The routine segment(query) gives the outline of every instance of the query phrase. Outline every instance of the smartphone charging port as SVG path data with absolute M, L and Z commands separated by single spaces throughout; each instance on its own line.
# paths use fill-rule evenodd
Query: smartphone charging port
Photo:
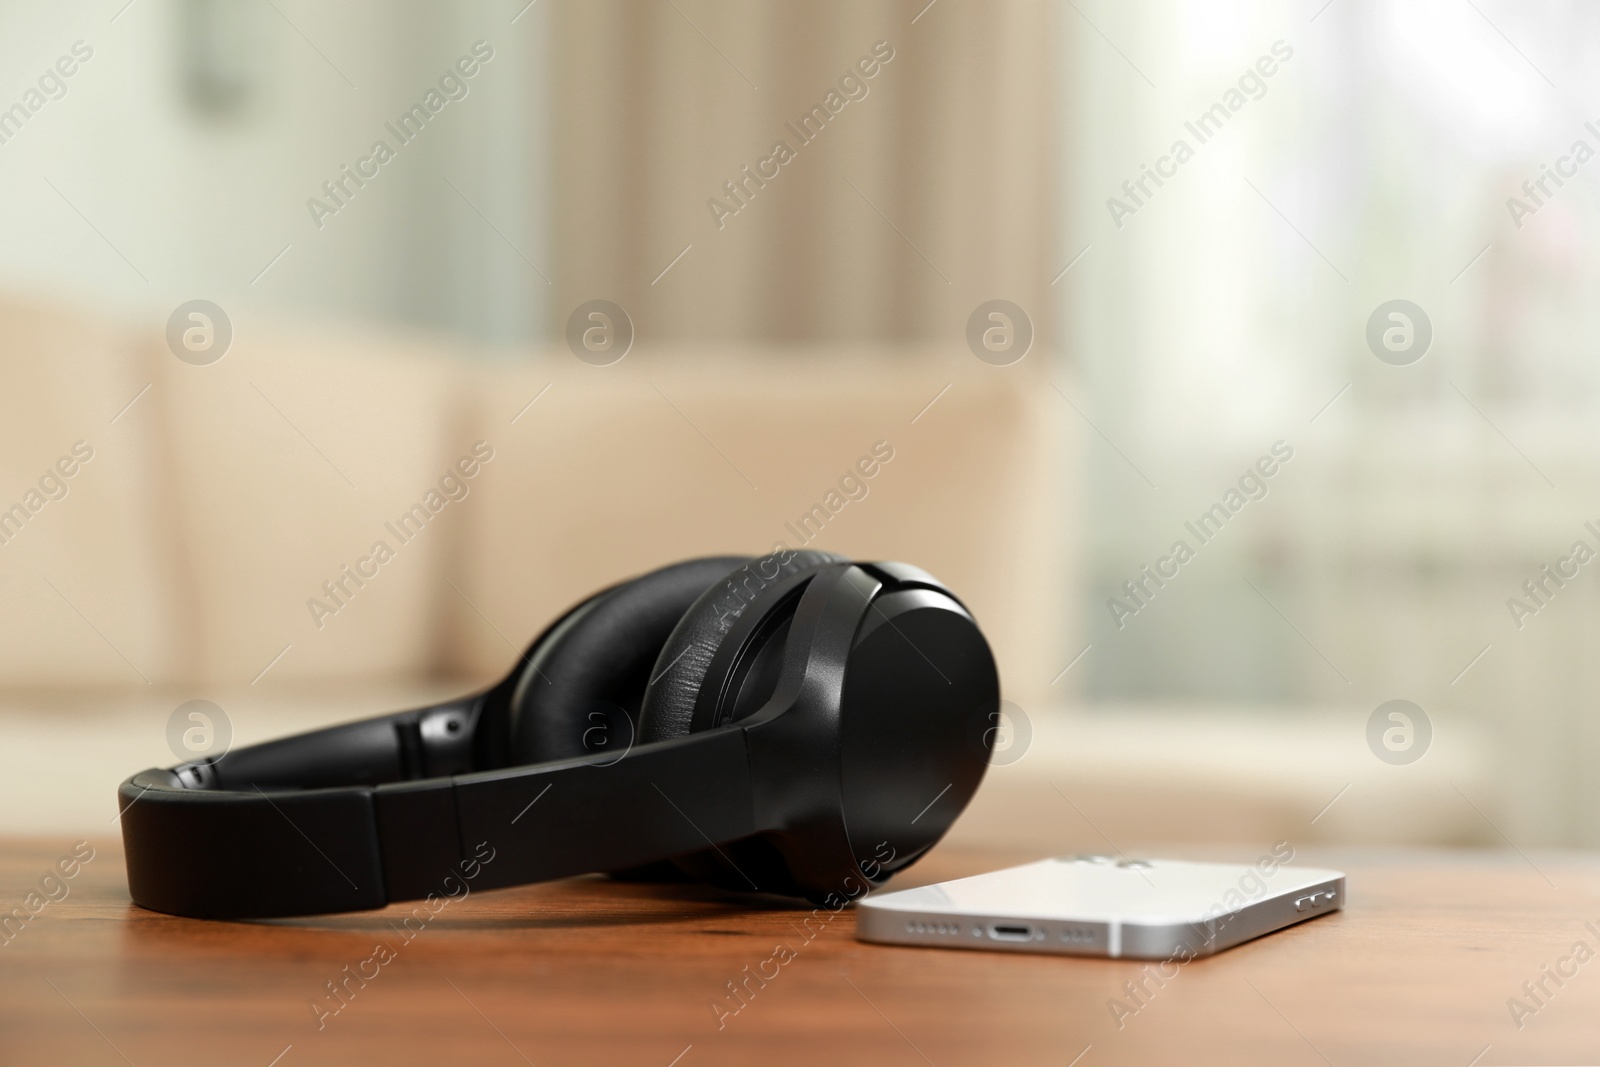
M 1032 940 L 1034 931 L 1030 925 L 1022 924 L 995 924 L 990 927 L 989 934 L 991 939 L 1001 941 L 1026 942 Z

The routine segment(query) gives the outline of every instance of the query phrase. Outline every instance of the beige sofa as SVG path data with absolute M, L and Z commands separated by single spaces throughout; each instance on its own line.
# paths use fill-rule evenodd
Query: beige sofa
M 48 501 L 0 550 L 10 611 L 0 623 L 0 687 L 159 686 L 183 690 L 324 680 L 495 676 L 550 617 L 599 586 L 682 557 L 806 543 L 854 556 L 907 558 L 944 577 L 967 598 L 992 637 L 1010 693 L 1040 695 L 1063 662 L 1067 543 L 1055 504 L 1068 496 L 1062 448 L 1033 373 L 999 371 L 961 353 L 797 350 L 696 352 L 638 348 L 613 367 L 590 367 L 565 351 L 475 352 L 447 343 L 315 328 L 285 329 L 240 316 L 231 350 L 216 364 L 195 367 L 171 356 L 157 331 L 118 330 L 69 309 L 14 302 L 0 306 L 0 351 L 13 387 L 1 401 L 0 492 L 19 498 L 78 440 L 94 449 L 59 500 Z M 871 479 L 855 471 L 878 448 Z
M 1412 774 L 1376 764 L 1361 746 L 1360 708 L 1314 714 L 1187 708 L 1071 712 L 1077 670 L 1052 685 L 1086 640 L 1073 633 L 1075 526 L 1067 512 L 1082 425 L 1049 386 L 1041 361 L 994 369 L 959 348 L 693 351 L 639 345 L 618 365 L 591 367 L 564 351 L 473 351 L 440 340 L 272 324 L 239 314 L 231 351 L 209 367 L 179 362 L 155 329 L 116 328 L 73 309 L 0 301 L 0 354 L 11 389 L 0 391 L 0 508 L 22 501 L 79 441 L 94 452 L 52 491 L 0 544 L 0 780 L 0 833 L 114 834 L 114 783 L 140 767 L 174 762 L 165 735 L 172 709 L 194 697 L 220 704 L 239 743 L 448 696 L 497 678 L 545 622 L 593 589 L 678 558 L 807 543 L 855 556 L 906 558 L 945 578 L 969 602 L 997 651 L 1005 694 L 1033 720 L 1033 749 L 996 769 L 956 833 L 973 841 L 1006 842 L 1020 801 L 1072 851 L 1208 840 L 1490 841 L 1494 834 L 1453 787 L 1493 814 L 1482 745 L 1466 737 Z M 1323 816 L 1318 811 L 1345 786 L 1350 792 Z

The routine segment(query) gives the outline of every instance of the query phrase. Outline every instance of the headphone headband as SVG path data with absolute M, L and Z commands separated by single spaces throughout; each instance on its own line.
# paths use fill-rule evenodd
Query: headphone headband
M 486 843 L 498 858 L 474 880 L 481 889 L 628 867 L 755 834 L 745 731 L 737 727 L 635 747 L 620 759 L 597 756 L 529 766 L 370 785 L 329 786 L 296 790 L 186 788 L 182 781 L 194 765 L 172 771 L 148 770 L 122 783 L 119 792 L 130 892 L 136 904 L 158 911 L 203 918 L 278 917 L 376 908 L 441 892 L 441 882 Z M 237 751 L 246 763 L 304 758 L 332 770 L 321 749 L 325 743 L 399 733 L 418 717 L 461 711 L 458 703 L 365 721 Z

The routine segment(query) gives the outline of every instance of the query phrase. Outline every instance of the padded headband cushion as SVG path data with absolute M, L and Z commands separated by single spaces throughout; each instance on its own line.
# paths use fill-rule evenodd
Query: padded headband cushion
M 777 600 L 771 589 L 779 579 L 808 572 L 830 563 L 845 562 L 845 557 L 826 552 L 801 550 L 788 553 L 789 559 L 781 564 L 776 554 L 740 563 L 707 589 L 686 611 L 662 647 L 639 715 L 639 742 L 644 743 L 687 735 L 691 729 L 694 708 L 701 685 L 724 636 L 747 610 L 763 611 Z
M 593 711 L 615 705 L 635 718 L 658 653 L 687 609 L 710 587 L 744 562 L 745 557 L 713 557 L 674 564 L 600 592 L 568 613 L 535 644 L 511 697 L 511 764 L 531 763 L 586 755 L 584 732 L 594 725 Z

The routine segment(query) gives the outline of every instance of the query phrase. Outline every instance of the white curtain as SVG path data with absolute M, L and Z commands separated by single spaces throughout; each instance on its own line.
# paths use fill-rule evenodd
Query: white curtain
M 1043 3 L 887 2 L 765 4 L 704 0 L 642 3 L 605 0 L 553 9 L 554 326 L 583 300 L 609 298 L 630 311 L 642 342 L 655 338 L 781 341 L 946 339 L 959 352 L 966 318 L 980 301 L 1000 297 L 1021 304 L 1042 326 L 1053 261 L 1055 107 L 1049 80 L 1054 61 L 1053 8 Z M 796 135 L 803 115 L 838 108 L 808 143 Z M 786 163 L 768 163 L 779 140 L 794 154 Z M 743 206 L 728 195 L 724 182 L 743 182 Z M 737 214 L 725 215 L 707 206 L 715 198 Z M 761 187 L 741 172 L 772 174 Z

